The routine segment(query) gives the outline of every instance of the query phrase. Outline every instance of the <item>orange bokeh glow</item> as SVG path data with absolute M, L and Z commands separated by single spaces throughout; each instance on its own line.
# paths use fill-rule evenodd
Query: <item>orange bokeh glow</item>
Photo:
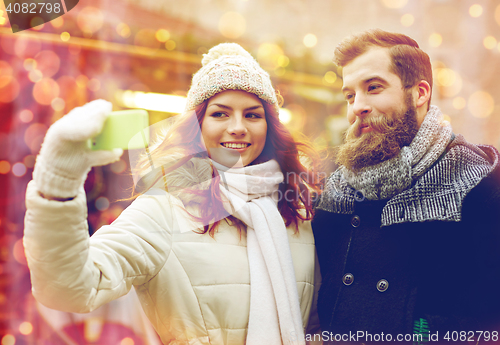
M 53 79 L 49 78 L 44 78 L 38 82 L 34 85 L 33 92 L 33 96 L 37 102 L 43 105 L 50 105 L 53 99 L 59 96 L 60 90 L 59 85 Z

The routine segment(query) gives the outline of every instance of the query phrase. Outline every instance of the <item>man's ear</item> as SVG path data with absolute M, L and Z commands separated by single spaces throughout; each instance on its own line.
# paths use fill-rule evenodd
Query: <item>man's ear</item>
M 430 84 L 426 81 L 425 80 L 421 80 L 416 86 L 417 95 L 416 102 L 416 107 L 419 108 L 425 105 L 425 112 L 427 112 L 427 105 L 426 105 L 429 100 L 431 96 L 431 88 Z

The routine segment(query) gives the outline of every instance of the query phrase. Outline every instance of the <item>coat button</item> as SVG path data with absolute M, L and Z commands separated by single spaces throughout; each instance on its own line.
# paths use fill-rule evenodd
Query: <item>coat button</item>
M 383 279 L 382 279 L 377 282 L 377 290 L 380 292 L 385 292 L 388 288 L 389 284 L 387 280 Z
M 361 222 L 360 217 L 358 215 L 354 215 L 351 220 L 351 225 L 355 228 L 359 227 Z
M 352 284 L 354 280 L 354 276 L 350 273 L 346 273 L 343 277 L 342 280 L 344 284 L 344 285 L 348 286 Z

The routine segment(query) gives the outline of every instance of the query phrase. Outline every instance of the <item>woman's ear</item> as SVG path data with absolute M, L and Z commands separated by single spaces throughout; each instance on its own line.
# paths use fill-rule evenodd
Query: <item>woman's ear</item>
M 431 96 L 431 88 L 430 84 L 426 81 L 425 80 L 421 80 L 416 86 L 416 90 L 418 93 L 417 95 L 416 104 L 415 104 L 417 108 L 421 108 L 423 105 L 427 113 L 427 104 Z

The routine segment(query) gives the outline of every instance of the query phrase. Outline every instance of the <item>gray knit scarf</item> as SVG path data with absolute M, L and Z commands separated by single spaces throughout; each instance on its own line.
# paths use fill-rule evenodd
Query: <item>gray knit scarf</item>
M 443 153 L 450 141 L 452 133 L 451 126 L 447 123 L 441 123 L 442 112 L 435 106 L 432 106 L 426 116 L 418 132 L 410 145 L 402 148 L 398 156 L 373 166 L 365 167 L 359 172 L 354 172 L 343 166 L 339 169 L 346 182 L 363 195 L 367 200 L 382 200 L 387 199 L 395 195 L 408 188 L 411 184 L 413 180 L 421 176 Z
M 441 111 L 434 105 L 427 114 L 418 132 L 410 146 L 403 148 L 398 156 L 371 167 L 364 168 L 357 174 L 341 166 L 327 180 L 321 198 L 315 208 L 335 213 L 350 214 L 354 212 L 355 203 L 365 200 L 388 200 L 382 212 L 381 219 L 381 226 L 407 222 L 419 222 L 433 220 L 460 221 L 462 202 L 469 191 L 473 188 L 499 164 L 498 152 L 486 146 L 477 146 L 469 143 L 460 135 L 452 138 L 451 127 L 440 122 Z

